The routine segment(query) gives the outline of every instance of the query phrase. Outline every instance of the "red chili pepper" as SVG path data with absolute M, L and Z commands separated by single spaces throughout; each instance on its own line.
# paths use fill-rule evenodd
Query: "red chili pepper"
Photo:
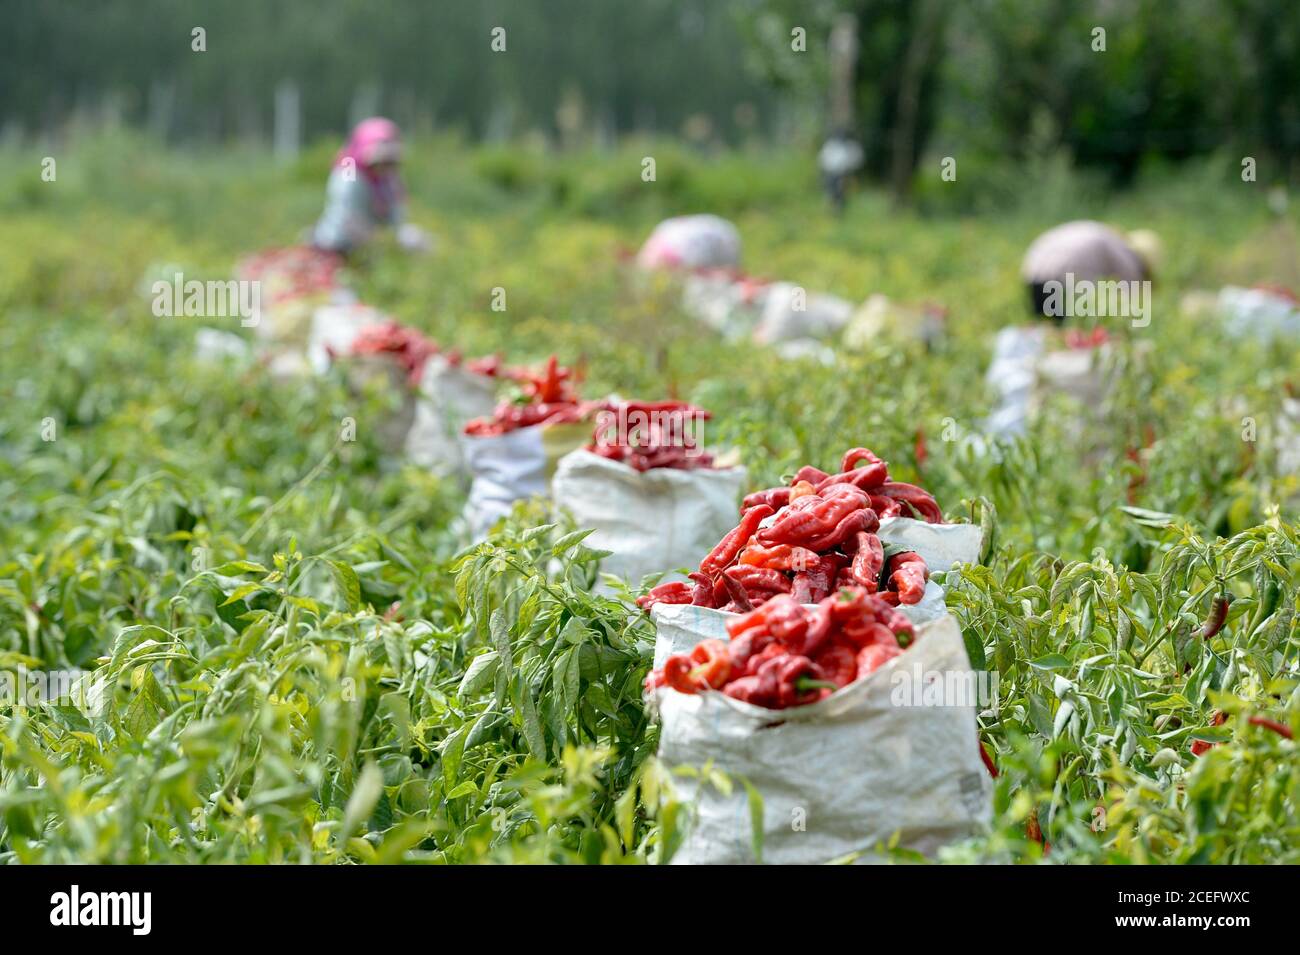
M 728 620 L 725 625 L 728 635 L 733 638 L 739 634 L 751 628 L 761 626 L 766 627 L 767 617 L 771 608 L 763 608 L 754 610 L 741 616 Z
M 697 606 L 715 607 L 714 594 L 714 583 L 708 576 L 697 571 L 687 576 L 695 583 L 691 593 L 690 603 Z
M 1290 727 L 1277 721 L 1259 716 L 1252 716 L 1248 718 L 1248 724 L 1266 728 L 1279 735 L 1289 740 L 1293 739 L 1293 733 Z
M 1192 755 L 1198 757 L 1202 755 L 1216 744 L 1208 741 L 1198 740 L 1192 740 L 1190 748 Z
M 720 640 L 705 640 L 692 649 L 689 654 L 675 654 L 666 660 L 662 669 L 662 679 L 665 684 L 679 692 L 691 694 L 708 689 L 716 689 L 725 685 L 731 672 L 731 665 L 727 643 Z
M 870 494 L 870 506 L 877 514 L 880 519 L 901 516 L 903 512 L 901 504 L 897 500 L 878 494 Z
M 694 666 L 690 672 L 691 676 L 697 683 L 716 690 L 726 683 L 731 671 L 729 651 L 727 642 L 720 640 L 705 640 L 691 650 L 690 659 Z
M 757 530 L 760 523 L 775 512 L 769 505 L 758 505 L 744 512 L 738 526 L 724 537 L 709 555 L 701 561 L 700 571 L 712 577 L 730 565 Z
M 774 598 L 765 605 L 765 625 L 774 638 L 789 643 L 801 643 L 808 629 L 808 621 L 802 607 L 789 596 L 784 594 Z
M 823 493 L 825 488 L 839 484 L 850 484 L 864 490 L 873 489 L 884 484 L 888 477 L 887 466 L 882 462 L 876 462 L 861 468 L 847 470 L 835 475 L 828 476 L 815 488 L 818 493 Z
M 807 616 L 808 626 L 802 637 L 802 644 L 799 648 L 804 655 L 811 656 L 819 652 L 831 638 L 833 627 L 832 612 L 826 601 L 822 601 L 813 608 Z
M 789 651 L 785 646 L 775 641 L 768 643 L 760 650 L 749 657 L 745 669 L 741 675 L 745 676 L 758 674 L 764 664 L 775 657 L 787 655 Z
M 1221 631 L 1226 622 L 1230 604 L 1230 598 L 1226 593 L 1214 599 L 1210 611 L 1201 629 L 1199 634 L 1202 639 L 1207 641 L 1211 639 Z
M 690 678 L 691 663 L 688 656 L 683 654 L 669 656 L 662 667 L 663 679 L 664 684 L 681 693 L 692 694 L 698 692 L 698 688 Z
M 915 632 L 911 620 L 903 613 L 891 607 L 883 622 L 891 630 L 900 646 L 906 649 L 915 639 Z
M 755 674 L 751 674 L 734 680 L 723 689 L 723 693 L 736 699 L 750 704 L 772 709 L 776 704 L 776 682 L 775 673 L 766 677 Z
M 775 671 L 777 679 L 777 704 L 781 708 L 804 704 L 817 700 L 822 694 L 821 688 L 805 689 L 800 686 L 801 679 L 820 681 L 824 679 L 823 671 L 806 656 L 793 654 L 784 654 L 766 662 L 758 673 L 761 677 L 765 671 Z
M 889 560 L 889 587 L 898 593 L 899 603 L 911 605 L 919 603 L 924 595 L 928 573 L 928 568 L 923 558 L 917 553 L 908 551 L 895 554 Z
M 637 605 L 647 611 L 653 606 L 660 603 L 669 604 L 688 604 L 693 602 L 693 592 L 691 587 L 684 582 L 674 581 L 659 585 L 637 599 Z
M 757 532 L 757 539 L 764 544 L 797 543 L 804 537 L 811 536 L 805 532 L 810 528 L 818 532 L 819 522 L 814 510 L 822 501 L 814 495 L 809 495 L 780 509 L 776 522 Z
M 853 485 L 833 485 L 826 494 L 802 498 L 782 510 L 774 524 L 758 532 L 758 539 L 765 543 L 806 544 L 833 532 L 841 521 L 854 511 L 864 508 L 867 504 L 867 495 Z
M 899 644 L 896 634 L 883 622 L 877 621 L 854 621 L 843 625 L 840 632 L 847 640 L 859 649 L 874 645 L 881 645 L 898 648 Z
M 806 483 L 814 487 L 826 479 L 828 475 L 823 471 L 815 467 L 809 465 L 800 468 L 796 473 L 791 483 L 793 486 L 802 483 Z
M 857 676 L 856 652 L 848 646 L 836 643 L 825 647 L 814 660 L 829 680 L 839 688 L 853 682 Z
M 835 575 L 838 569 L 838 565 L 833 558 L 823 557 L 817 564 L 811 567 L 805 572 L 810 591 L 809 599 L 800 603 L 818 603 L 830 595 L 835 583 Z
M 872 595 L 865 589 L 855 584 L 839 588 L 830 606 L 835 620 L 840 623 L 858 619 L 875 620 L 875 608 L 868 598 Z
M 863 461 L 867 461 L 869 465 L 883 464 L 880 458 L 867 448 L 857 447 L 846 451 L 842 458 L 840 468 L 842 472 L 849 471 L 855 468 L 857 464 Z
M 701 452 L 695 445 L 691 422 L 708 420 L 711 416 L 708 412 L 684 402 L 671 400 L 655 402 L 634 401 L 607 405 L 608 414 L 598 417 L 592 440 L 586 447 L 588 451 L 628 465 L 641 472 L 659 468 L 695 469 L 713 467 L 713 456 Z
M 830 550 L 843 545 L 847 541 L 853 540 L 858 532 L 872 532 L 879 528 L 879 521 L 875 512 L 870 507 L 853 511 L 845 516 L 830 533 L 807 542 L 807 549 L 818 552 Z
M 740 564 L 776 570 L 803 570 L 816 565 L 820 559 L 817 553 L 811 549 L 784 544 L 765 546 L 757 542 L 751 542 L 740 554 L 738 558 Z
M 769 489 L 753 493 L 745 497 L 742 502 L 742 512 L 760 505 L 766 505 L 774 510 L 786 506 L 790 501 L 791 488 L 787 487 Z
M 776 640 L 764 625 L 759 624 L 733 635 L 727 645 L 733 673 L 740 674 L 747 672 L 750 661 Z
M 980 756 L 985 766 L 991 777 L 995 779 L 999 777 L 999 772 L 990 754 L 982 741 L 979 741 Z
M 737 612 L 747 612 L 754 609 L 755 605 L 743 585 L 732 576 L 723 573 L 720 578 L 730 600 L 730 606 Z
M 1033 807 L 1026 823 L 1026 837 L 1031 841 L 1042 844 L 1044 848 L 1044 855 L 1048 850 L 1048 844 L 1045 840 L 1039 823 L 1037 807 Z
M 863 677 L 873 672 L 895 657 L 899 656 L 902 651 L 896 644 L 892 646 L 886 643 L 873 643 L 860 650 L 857 656 L 858 676 Z
M 736 564 L 724 571 L 725 575 L 740 583 L 747 591 L 762 590 L 777 593 L 790 592 L 791 581 L 778 570 L 746 564 Z
M 856 534 L 856 547 L 851 569 L 853 579 L 869 593 L 875 593 L 879 588 L 879 576 L 884 564 L 883 546 L 876 534 L 863 531 Z
M 921 519 L 929 523 L 943 523 L 942 513 L 933 497 L 923 489 L 907 483 L 888 481 L 877 490 L 880 495 L 897 501 L 915 511 Z

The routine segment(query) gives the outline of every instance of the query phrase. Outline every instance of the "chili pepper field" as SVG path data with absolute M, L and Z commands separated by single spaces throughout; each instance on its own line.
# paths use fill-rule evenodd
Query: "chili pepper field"
M 511 152 L 417 139 L 405 163 L 413 221 L 437 237 L 431 257 L 408 257 L 382 244 L 348 266 L 360 299 L 463 354 L 540 367 L 551 354 L 581 375 L 582 395 L 684 400 L 709 411 L 705 441 L 749 469 L 744 494 L 786 485 L 805 464 L 832 470 L 847 448 L 871 448 L 896 480 L 927 488 L 949 519 L 983 527 L 982 559 L 948 576 L 946 600 L 974 669 L 997 674 L 997 701 L 978 710 L 979 739 L 994 770 L 991 824 L 929 856 L 881 847 L 898 862 L 1131 863 L 1300 862 L 1300 680 L 1298 476 L 1279 469 L 1275 443 L 1283 396 L 1300 378 L 1295 342 L 1263 345 L 1179 308 L 1184 293 L 1234 282 L 1300 284 L 1300 215 L 1270 208 L 1261 186 L 1240 181 L 1235 158 L 1142 175 L 1121 193 L 1053 166 L 1023 171 L 1017 191 L 937 182 L 909 213 L 868 192 L 838 221 L 825 211 L 808 157 L 783 152 L 700 155 L 666 143 L 635 143 L 603 155 Z M 263 367 L 198 360 L 194 342 L 200 324 L 252 339 L 236 318 L 155 317 L 147 290 L 156 278 L 228 279 L 241 255 L 292 243 L 317 212 L 329 143 L 288 165 L 235 149 L 178 154 L 120 136 L 86 139 L 59 160 L 57 182 L 41 182 L 38 152 L 0 151 L 0 673 L 87 673 L 103 698 L 95 708 L 0 695 L 0 862 L 659 863 L 670 861 L 693 822 L 684 782 L 725 792 L 749 785 L 708 764 L 671 771 L 656 757 L 660 731 L 642 695 L 654 652 L 654 624 L 635 602 L 658 580 L 600 583 L 585 535 L 542 504 L 520 505 L 486 542 L 470 546 L 457 530 L 465 488 L 384 451 L 377 435 L 390 395 L 350 390 L 337 373 L 280 380 Z M 1118 384 L 1087 420 L 1048 404 L 1023 438 L 987 450 L 971 439 L 994 400 L 983 382 L 995 330 L 1025 320 L 1019 256 L 1039 231 L 1074 216 L 1158 230 L 1168 249 L 1146 326 L 1112 329 Z M 635 274 L 626 257 L 664 216 L 700 210 L 731 218 L 743 236 L 745 270 L 861 301 L 874 292 L 948 306 L 947 338 L 933 349 L 884 337 L 819 361 L 720 336 L 683 312 L 672 277 Z M 643 155 L 657 157 L 658 181 L 640 178 Z M 766 848 L 756 827 L 749 851 L 760 862 Z

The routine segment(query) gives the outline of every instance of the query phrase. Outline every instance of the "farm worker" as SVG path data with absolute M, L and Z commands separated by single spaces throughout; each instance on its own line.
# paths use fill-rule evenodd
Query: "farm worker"
M 1150 305 L 1149 282 L 1162 253 L 1158 237 L 1145 229 L 1125 235 L 1101 223 L 1082 219 L 1052 228 L 1035 239 L 1025 254 L 1020 274 L 1027 287 L 1033 324 L 1003 328 L 997 334 L 986 380 L 999 399 L 984 428 L 990 434 L 1006 437 L 1024 433 L 1037 395 L 1044 383 L 1088 400 L 1100 394 L 1101 385 L 1091 352 L 1104 345 L 1107 335 L 1100 327 L 1090 336 L 1077 336 L 1069 351 L 1059 348 L 1057 329 L 1072 315 L 1088 319 L 1147 316 Z M 1112 302 L 1120 304 L 1127 315 L 1109 315 Z
M 368 241 L 376 227 L 387 225 L 397 227 L 397 239 L 403 247 L 414 251 L 428 249 L 429 239 L 418 227 L 402 224 L 404 190 L 398 169 L 402 156 L 402 144 L 398 127 L 391 120 L 375 117 L 359 122 L 346 144 L 336 156 L 327 184 L 325 209 L 314 230 L 312 244 L 321 249 L 346 254 Z
M 1070 313 L 1065 308 L 1073 297 L 1070 293 L 1084 283 L 1096 283 L 1108 280 L 1128 283 L 1149 281 L 1160 254 L 1159 240 L 1152 232 L 1142 230 L 1125 235 L 1099 222 L 1079 220 L 1059 225 L 1043 233 L 1031 243 L 1022 263 L 1021 275 L 1028 287 L 1032 311 L 1035 315 L 1053 318 L 1060 322 Z M 1055 283 L 1057 295 L 1051 295 Z
M 741 246 L 739 235 L 734 225 L 715 215 L 700 214 L 669 218 L 655 227 L 635 258 L 639 267 L 646 269 L 680 268 L 690 270 L 715 268 L 720 269 L 735 269 L 739 267 Z
M 860 168 L 863 162 L 863 149 L 844 129 L 837 129 L 824 143 L 818 155 L 818 165 L 822 176 L 823 184 L 835 215 L 841 215 L 844 209 L 849 178 Z

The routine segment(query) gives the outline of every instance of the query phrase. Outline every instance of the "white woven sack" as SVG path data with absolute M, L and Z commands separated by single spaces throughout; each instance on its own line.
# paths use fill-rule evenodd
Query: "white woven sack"
M 713 766 L 729 776 L 734 784 L 727 794 L 693 776 L 674 777 L 679 793 L 694 806 L 685 840 L 671 861 L 676 864 L 740 864 L 753 862 L 751 815 L 745 780 L 762 796 L 762 862 L 781 864 L 819 864 L 857 854 L 856 861 L 870 861 L 896 837 L 898 847 L 931 855 L 944 844 L 976 834 L 990 819 L 991 784 L 979 754 L 976 715 L 977 689 L 959 629 L 951 616 L 918 627 L 917 639 L 905 652 L 866 677 L 811 705 L 775 711 L 738 701 L 714 690 L 692 696 L 661 687 L 654 696 L 661 722 L 659 758 L 668 768 Z M 725 612 L 680 606 L 656 608 L 661 627 L 670 616 L 704 638 L 725 638 Z
M 837 336 L 849 322 L 854 310 L 851 302 L 829 294 L 809 292 L 793 283 L 779 282 L 768 287 L 758 325 L 754 333 L 754 340 L 762 344 L 773 345 L 795 339 L 827 339 Z
M 475 541 L 485 538 L 495 523 L 510 512 L 517 501 L 546 495 L 547 489 L 547 462 L 543 439 L 543 426 L 532 426 L 493 436 L 462 436 L 461 448 L 472 480 L 464 514 L 465 521 Z
M 746 483 L 746 470 L 741 467 L 718 469 L 682 469 L 662 468 L 641 472 L 625 464 L 580 449 L 562 457 L 552 480 L 552 497 L 557 508 L 571 513 L 578 528 L 596 530 L 585 542 L 595 548 L 613 552 L 602 561 L 601 570 L 635 584 L 645 575 L 685 566 L 693 568 L 736 523 L 737 504 Z M 683 579 L 678 573 L 662 579 Z
M 414 419 L 405 441 L 405 453 L 415 465 L 449 476 L 458 476 L 467 473 L 462 448 L 462 432 L 466 423 L 475 418 L 490 416 L 495 405 L 496 382 L 492 377 L 472 373 L 460 365 L 451 365 L 444 356 L 436 355 L 428 359 L 422 372 Z

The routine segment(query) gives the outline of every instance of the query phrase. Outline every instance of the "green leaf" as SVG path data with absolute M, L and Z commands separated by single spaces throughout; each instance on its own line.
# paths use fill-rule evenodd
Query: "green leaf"
M 248 583 L 237 588 L 229 594 L 221 606 L 228 606 L 241 600 L 245 597 L 260 590 L 264 589 L 262 584 L 258 583 Z
M 546 760 L 546 746 L 541 723 L 530 687 L 526 683 L 521 687 L 520 700 L 520 715 L 522 722 L 522 729 L 527 745 L 532 755 L 540 760 Z
M 476 656 L 472 659 L 458 687 L 457 696 L 462 700 L 476 695 L 493 681 L 500 658 L 499 651 L 491 650 Z
M 355 613 L 361 608 L 361 588 L 360 581 L 353 568 L 346 564 L 335 560 L 327 560 L 336 586 L 348 610 Z
M 1135 523 L 1145 526 L 1160 528 L 1170 527 L 1178 519 L 1176 515 L 1164 512 L 1129 506 L 1121 506 L 1120 510 L 1134 519 Z
M 347 803 L 338 836 L 338 843 L 345 844 L 356 833 L 363 822 L 370 818 L 383 792 L 383 777 L 382 772 L 376 763 L 368 761 L 362 769 Z
M 585 529 L 568 533 L 557 540 L 551 549 L 552 556 L 559 557 L 569 550 L 576 546 L 587 537 L 594 533 L 594 529 Z
M 221 576 L 234 576 L 244 573 L 257 573 L 266 574 L 269 569 L 258 563 L 246 560 L 237 560 L 225 563 L 213 569 L 212 573 Z

